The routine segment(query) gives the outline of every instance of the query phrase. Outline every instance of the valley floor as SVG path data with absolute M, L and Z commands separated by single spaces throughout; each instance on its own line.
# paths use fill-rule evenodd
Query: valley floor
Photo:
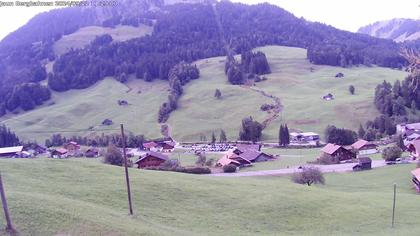
M 414 165 L 404 165 L 388 166 L 370 171 L 354 173 L 342 173 L 326 174 L 326 185 L 312 186 L 303 186 L 292 183 L 288 177 L 269 177 L 222 178 L 130 169 L 135 214 L 131 218 L 128 214 L 123 168 L 102 164 L 98 160 L 78 159 L 52 160 L 54 159 L 0 159 L 0 164 L 9 202 L 10 211 L 16 227 L 22 235 L 230 235 L 419 235 L 420 229 L 416 221 L 420 206 L 417 202 L 419 197 L 412 188 L 410 170 L 415 169 Z M 392 229 L 390 225 L 392 208 L 392 187 L 395 182 L 397 186 L 396 228 Z M 0 224 L 5 225 L 4 217 L 0 213 Z

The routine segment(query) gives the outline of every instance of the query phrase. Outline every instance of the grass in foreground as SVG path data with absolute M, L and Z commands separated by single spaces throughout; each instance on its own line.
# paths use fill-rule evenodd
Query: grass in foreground
M 78 159 L 58 160 L 43 159 L 27 160 L 0 160 L 0 164 L 6 187 L 10 210 L 16 227 L 22 235 L 192 235 L 401 235 L 419 235 L 420 227 L 417 223 L 417 216 L 420 209 L 419 198 L 411 188 L 409 172 L 415 165 L 400 165 L 364 172 L 326 175 L 326 185 L 309 187 L 294 184 L 286 177 L 234 178 L 220 178 L 164 172 L 143 171 L 135 169 L 130 170 L 135 213 L 134 217 L 128 217 L 123 168 L 104 165 L 95 160 Z M 391 229 L 390 222 L 392 203 L 392 183 L 398 184 L 396 229 Z M 2 213 L 0 214 L 0 225 L 5 223 Z

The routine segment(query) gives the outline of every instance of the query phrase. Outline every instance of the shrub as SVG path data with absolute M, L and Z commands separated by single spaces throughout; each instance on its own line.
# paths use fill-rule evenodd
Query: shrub
M 339 159 L 340 158 L 336 157 L 330 155 L 324 154 L 320 156 L 317 162 L 317 163 L 325 165 L 337 164 L 339 163 Z
M 214 165 L 214 161 L 216 161 L 212 158 L 210 159 L 208 159 L 205 164 L 207 167 L 210 167 Z
M 223 172 L 226 173 L 232 173 L 236 172 L 237 168 L 238 167 L 232 164 L 230 164 L 228 165 L 223 166 Z
M 108 146 L 104 159 L 104 162 L 108 164 L 113 165 L 122 166 L 123 164 L 123 157 L 120 151 L 115 145 L 112 144 Z
M 197 158 L 196 165 L 200 166 L 204 166 L 206 162 L 206 157 L 204 153 L 202 152 L 200 152 L 196 154 L 197 156 Z
M 309 186 L 313 184 L 324 184 L 325 180 L 321 171 L 317 168 L 311 167 L 306 167 L 308 168 L 303 168 L 301 172 L 297 172 L 292 175 L 292 181 L 298 184 L 305 184 Z
M 402 153 L 402 149 L 396 146 L 392 146 L 394 147 L 389 147 L 385 148 L 382 152 L 382 158 L 386 161 L 395 161 L 396 159 L 401 157 Z
M 175 169 L 181 166 L 180 165 L 180 164 L 178 160 L 176 159 L 171 159 L 167 160 L 159 166 L 161 167 L 165 169 L 171 170 L 170 169 L 176 170 Z
M 262 111 L 266 111 L 271 110 L 275 108 L 275 105 L 269 104 L 263 104 L 263 106 L 262 104 L 260 108 Z
M 197 166 L 195 167 L 185 167 L 183 171 L 184 173 L 195 174 L 210 174 L 211 172 L 210 168 L 201 166 Z

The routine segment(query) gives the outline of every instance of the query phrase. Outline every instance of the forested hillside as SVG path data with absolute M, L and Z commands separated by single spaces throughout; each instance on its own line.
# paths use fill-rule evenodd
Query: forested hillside
M 0 107 L 5 107 L 10 111 L 20 106 L 5 106 L 9 100 L 14 100 L 12 92 L 15 86 L 24 83 L 41 81 L 48 77 L 49 88 L 58 91 L 86 88 L 107 76 L 113 76 L 123 83 L 129 74 L 135 74 L 137 78 L 150 81 L 156 79 L 168 80 L 169 70 L 181 61 L 189 62 L 210 57 L 226 55 L 228 50 L 235 54 L 242 53 L 259 46 L 270 45 L 280 45 L 300 47 L 308 49 L 308 58 L 312 63 L 345 67 L 360 64 L 400 68 L 408 63 L 399 53 L 399 46 L 390 40 L 380 39 L 339 30 L 323 24 L 307 22 L 302 18 L 297 18 L 281 8 L 269 4 L 249 5 L 228 2 L 212 3 L 203 0 L 201 4 L 183 4 L 165 5 L 163 0 L 144 0 L 140 1 L 126 0 L 120 1 L 117 7 L 93 8 L 73 8 L 56 10 L 38 15 L 26 25 L 4 39 L 0 44 L 0 97 L 3 102 Z M 152 35 L 123 42 L 115 42 L 110 35 L 100 36 L 85 48 L 70 51 L 57 59 L 53 52 L 53 44 L 64 35 L 72 33 L 82 27 L 90 25 L 99 25 L 109 27 L 120 25 L 138 26 L 139 24 L 154 25 L 154 31 Z M 45 64 L 54 60 L 53 73 L 46 75 Z
M 376 37 L 381 38 L 391 39 L 397 42 L 409 41 L 414 40 L 420 39 L 420 20 L 395 18 L 397 19 L 376 22 L 372 24 L 362 27 L 357 32 L 361 33 Z

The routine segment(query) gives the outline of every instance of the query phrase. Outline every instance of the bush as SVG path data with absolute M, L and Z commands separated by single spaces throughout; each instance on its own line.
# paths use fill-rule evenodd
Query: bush
M 179 167 L 180 167 L 180 164 L 178 160 L 176 159 L 169 159 L 171 160 L 166 160 L 165 162 L 160 165 L 160 167 L 164 168 L 165 169 L 172 170 L 170 169 L 174 170 Z
M 392 146 L 394 147 L 389 147 L 385 148 L 382 152 L 382 158 L 386 161 L 395 161 L 396 159 L 401 157 L 402 153 L 402 149 L 396 146 Z
M 104 159 L 104 163 L 112 165 L 122 166 L 123 164 L 123 157 L 119 149 L 115 146 L 111 144 L 111 145 L 108 146 Z
M 298 184 L 305 184 L 309 186 L 313 184 L 324 184 L 325 180 L 321 171 L 317 168 L 311 167 L 307 167 L 309 168 L 303 168 L 301 172 L 297 172 L 293 174 L 292 179 L 292 181 Z
M 208 159 L 205 164 L 207 167 L 212 167 L 214 165 L 214 161 L 216 161 L 212 158 L 210 159 Z
M 223 166 L 223 172 L 226 173 L 235 173 L 237 169 L 237 166 L 233 165 L 234 164 L 231 164 Z
M 195 174 L 210 174 L 211 172 L 210 168 L 206 167 L 198 166 L 194 167 L 185 167 L 183 171 L 184 173 Z
M 324 154 L 320 156 L 317 162 L 317 163 L 325 165 L 338 164 L 340 163 L 338 162 L 340 162 L 338 157 L 331 156 L 331 155 Z

